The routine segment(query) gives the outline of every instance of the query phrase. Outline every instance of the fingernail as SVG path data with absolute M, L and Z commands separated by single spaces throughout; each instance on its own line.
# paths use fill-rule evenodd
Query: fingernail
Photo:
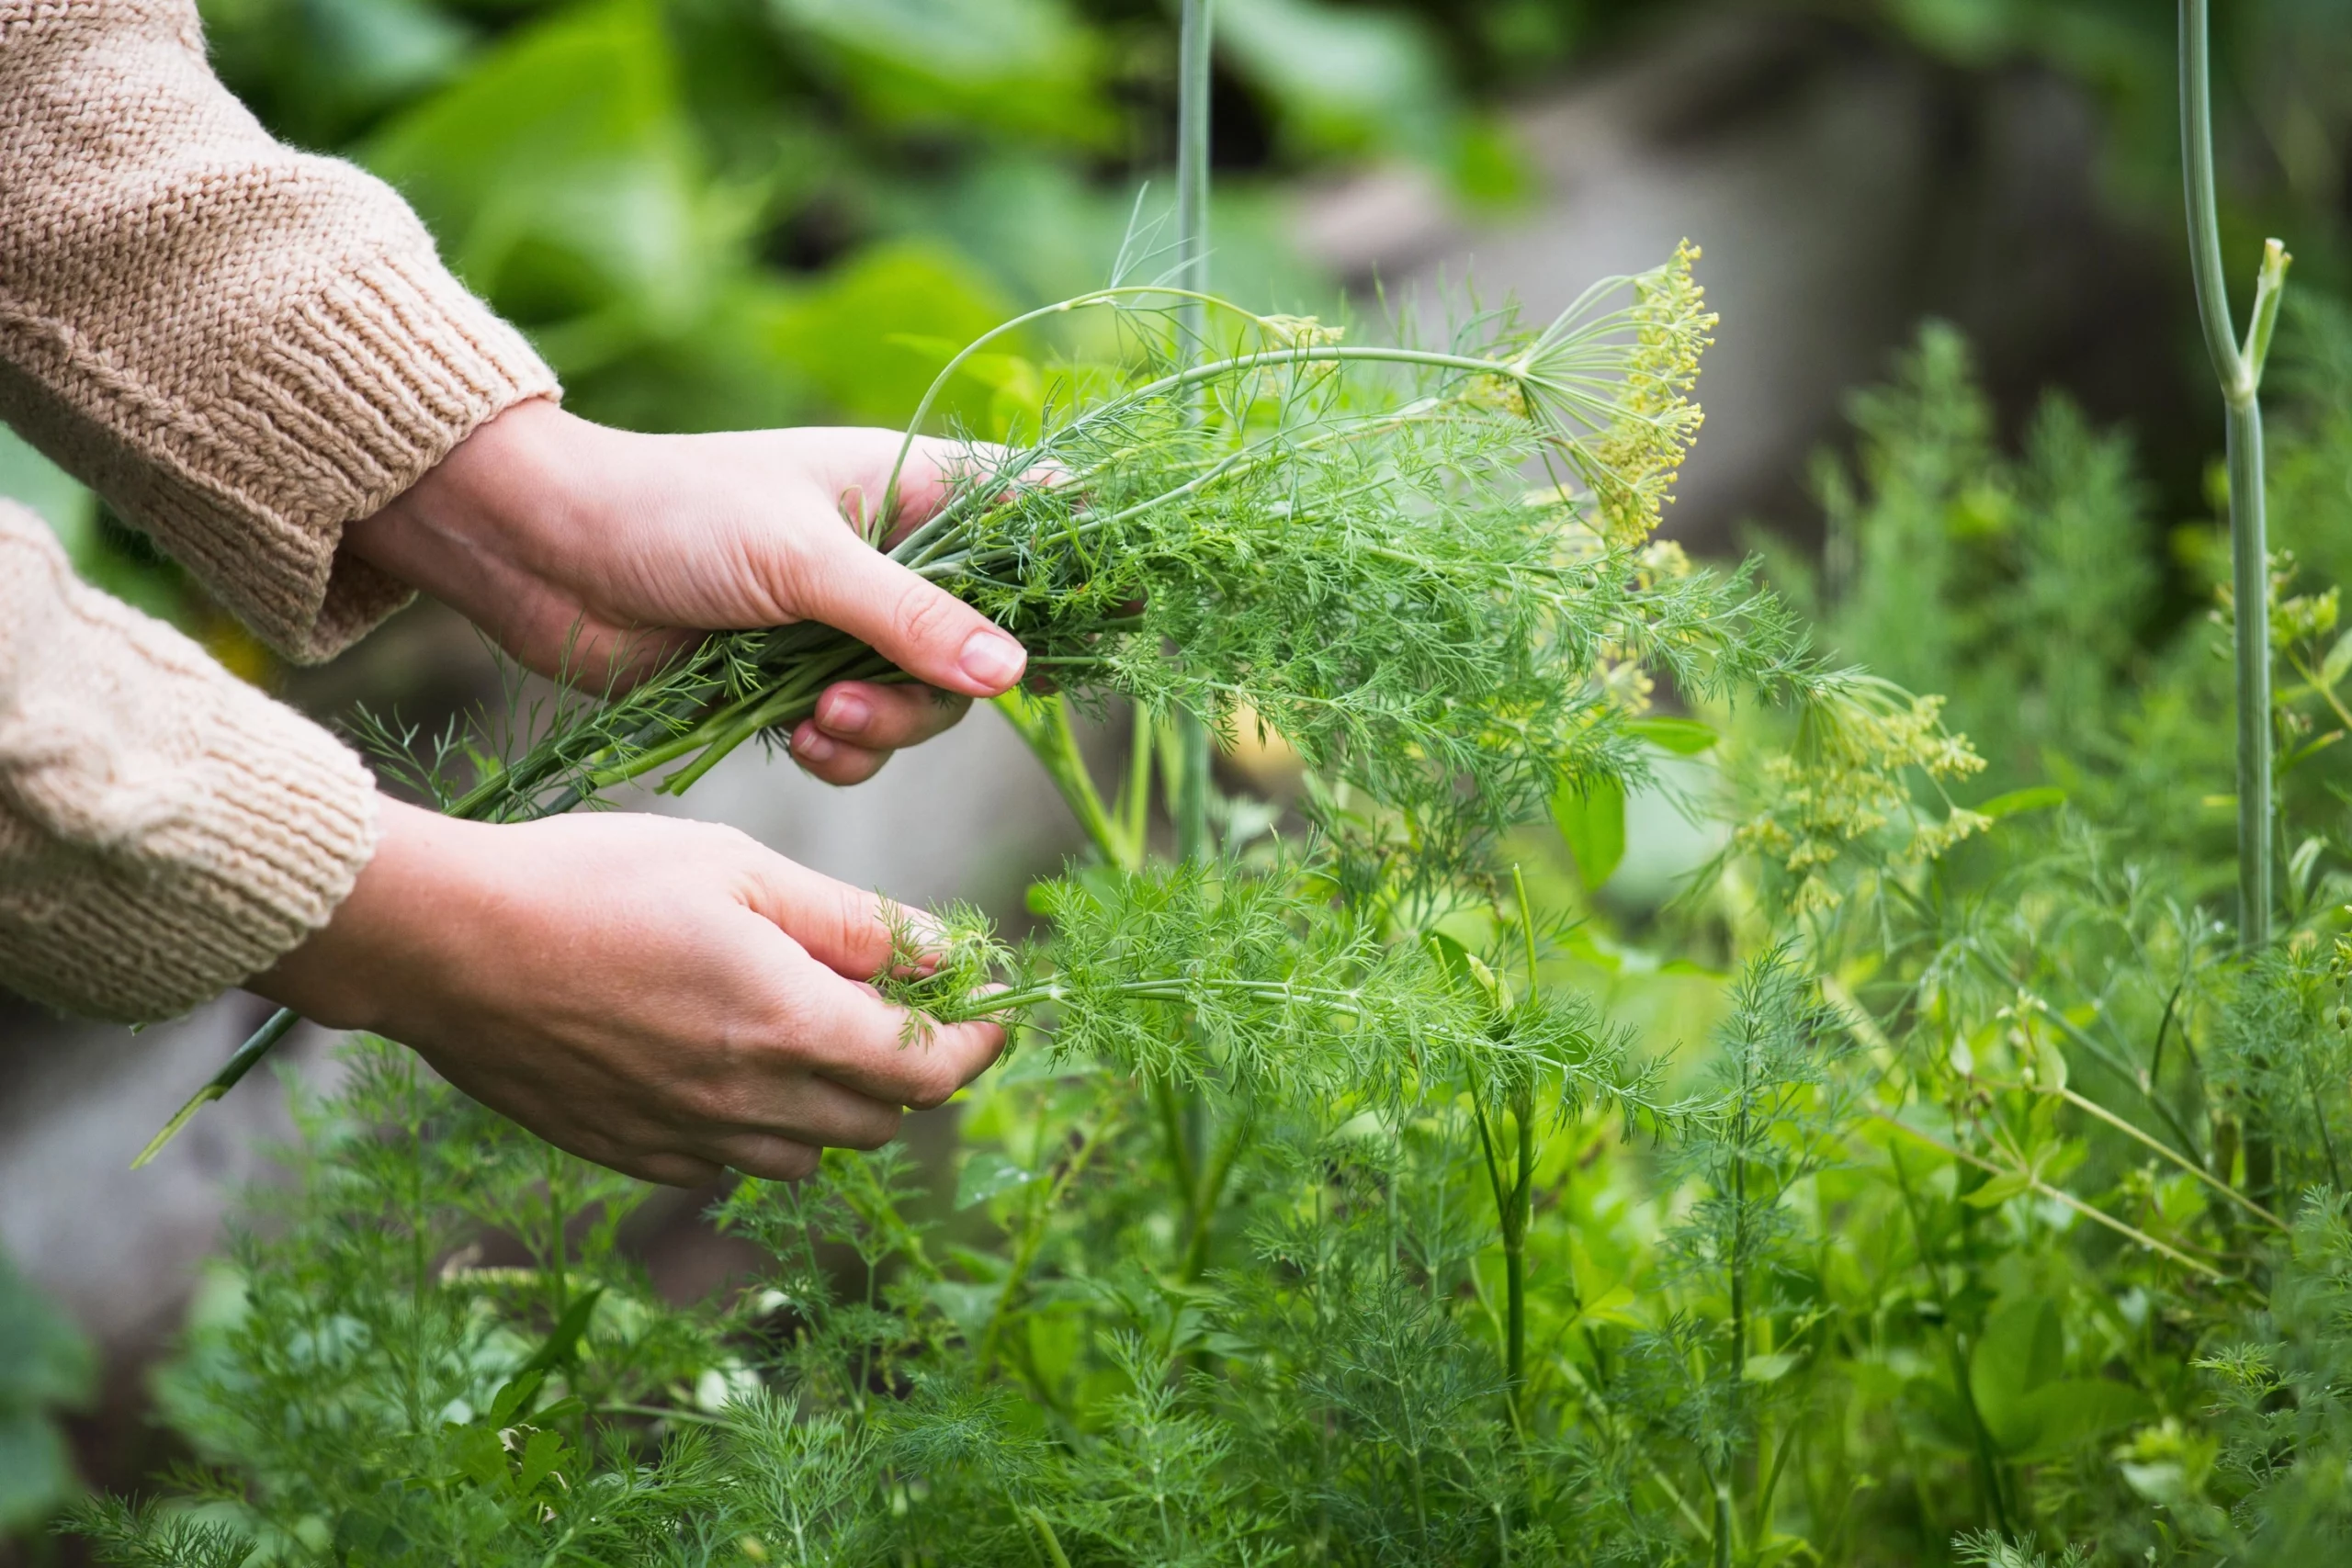
M 839 749 L 834 741 L 811 727 L 805 726 L 793 736 L 792 750 L 797 758 L 806 762 L 823 763 L 837 755 Z
M 854 737 L 864 733 L 873 718 L 873 707 L 867 700 L 853 693 L 837 691 L 828 694 L 824 702 L 821 721 L 825 728 L 837 735 Z
M 1025 665 L 1025 650 L 1012 638 L 997 631 L 976 632 L 965 644 L 959 659 L 959 668 L 972 681 L 994 690 L 1009 688 L 1020 676 Z

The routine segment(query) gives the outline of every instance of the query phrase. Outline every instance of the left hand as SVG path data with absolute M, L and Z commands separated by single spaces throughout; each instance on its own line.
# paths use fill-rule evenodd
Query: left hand
M 544 674 L 641 671 L 705 633 L 815 619 L 857 637 L 927 685 L 839 682 L 790 738 L 793 756 L 811 774 L 841 785 L 868 779 L 898 747 L 918 743 L 956 723 L 974 696 L 994 696 L 1019 682 L 1027 657 L 1019 642 L 957 599 L 867 546 L 847 513 L 880 506 L 902 435 L 876 428 L 806 428 L 690 435 L 648 435 L 598 426 L 537 399 L 505 410 L 383 510 L 347 527 L 345 544 L 363 559 L 458 609 L 526 667 Z M 915 526 L 943 501 L 964 448 L 955 442 L 918 439 L 900 481 L 899 527 Z

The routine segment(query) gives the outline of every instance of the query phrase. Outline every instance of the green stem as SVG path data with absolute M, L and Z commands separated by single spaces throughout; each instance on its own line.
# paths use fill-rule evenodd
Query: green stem
M 1036 1530 L 1042 1539 L 1055 1568 L 1071 1568 L 1070 1562 L 1048 1520 L 1040 1509 L 1033 1506 L 1022 1509 L 1023 1515 Z
M 2289 258 L 2275 240 L 2267 246 L 2254 310 L 2243 348 L 2233 328 L 2221 243 L 2213 148 L 2208 0 L 2182 0 L 2180 10 L 2180 102 L 2190 260 L 2202 332 L 2226 408 L 2238 733 L 2239 936 L 2241 952 L 2258 952 L 2269 942 L 2273 897 L 2271 719 L 2268 584 L 2262 420 L 2258 393 Z
M 1176 237 L 1181 280 L 1195 295 L 1181 307 L 1182 353 L 1190 361 L 1205 351 L 1204 313 L 1198 299 L 1208 288 L 1211 101 L 1210 96 L 1214 18 L 1212 0 L 1182 0 L 1179 50 L 1179 128 Z M 1178 717 L 1173 815 L 1179 859 L 1189 862 L 1205 861 L 1211 850 L 1209 810 L 1211 741 L 1207 727 L 1198 716 L 1186 713 Z M 1188 423 L 1200 424 L 1204 413 L 1196 396 L 1188 412 Z M 1205 381 L 1186 383 L 1196 389 Z
M 1995 1176 L 2020 1176 L 2030 1190 L 2053 1200 L 2082 1216 L 2217 1283 L 2226 1283 L 2230 1277 L 2166 1243 L 2059 1188 L 2052 1187 L 2027 1167 L 2005 1168 L 1904 1122 L 1884 1111 L 1869 1107 L 1865 1114 L 1951 1157 Z
M 2203 334 L 2225 404 L 2236 685 L 2239 948 L 2242 954 L 2258 953 L 2270 942 L 2275 897 L 2271 671 L 2264 436 L 2259 389 L 2290 259 L 2278 241 L 2267 242 L 2244 344 L 2233 333 L 2222 254 L 2212 138 L 2209 0 L 2183 0 L 2180 8 L 2180 101 L 2190 259 Z M 2260 1106 L 2249 1104 L 2245 1125 L 2245 1183 L 2251 1197 L 2268 1200 L 2275 1185 L 2275 1152 L 2268 1119 Z

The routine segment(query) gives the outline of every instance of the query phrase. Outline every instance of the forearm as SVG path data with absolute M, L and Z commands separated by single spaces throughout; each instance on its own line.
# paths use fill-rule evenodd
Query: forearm
M 187 638 L 76 581 L 43 524 L 25 512 L 0 503 L 0 984 L 67 1010 L 137 1021 L 172 1016 L 267 967 L 324 924 L 370 859 L 378 813 L 372 781 L 355 755 L 316 726 L 232 677 Z
M 402 601 L 406 586 L 340 549 L 345 525 L 390 502 L 482 423 L 518 400 L 554 392 L 555 379 L 519 336 L 447 274 L 421 224 L 390 187 L 351 165 L 277 145 L 209 72 L 193 0 L 117 0 L 106 6 L 40 6 L 0 0 L 0 415 L 147 530 L 272 644 L 297 660 L 327 657 Z

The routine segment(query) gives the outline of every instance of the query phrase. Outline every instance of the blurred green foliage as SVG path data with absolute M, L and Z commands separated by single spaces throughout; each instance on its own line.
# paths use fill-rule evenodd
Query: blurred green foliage
M 36 1524 L 79 1490 L 65 1442 L 54 1421 L 61 1409 L 80 1406 L 94 1391 L 95 1363 L 91 1348 L 71 1323 L 18 1275 L 5 1255 L 0 1253 L 0 1540 L 11 1532 Z

